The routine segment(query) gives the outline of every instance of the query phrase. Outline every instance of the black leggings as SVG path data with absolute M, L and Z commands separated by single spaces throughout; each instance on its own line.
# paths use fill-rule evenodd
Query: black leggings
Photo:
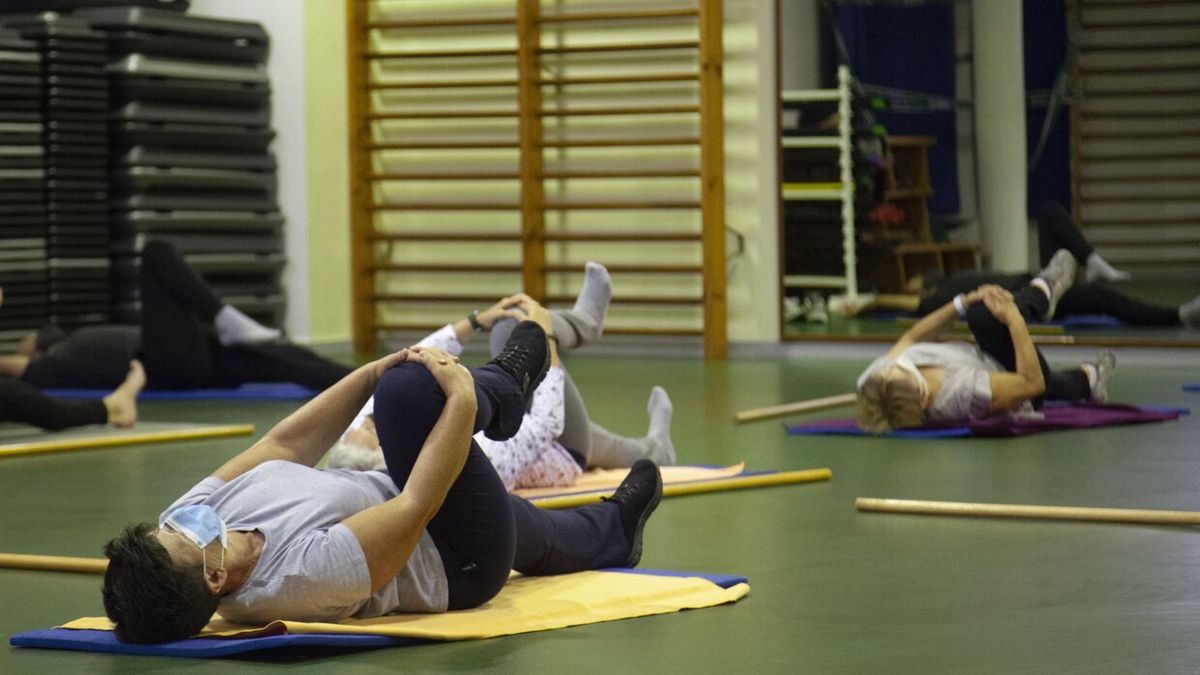
M 325 359 L 300 346 L 285 344 L 222 346 L 217 339 L 211 322 L 224 304 L 202 278 L 192 270 L 173 245 L 162 241 L 149 241 L 143 249 L 141 268 L 142 319 L 141 323 L 142 359 L 151 389 L 192 389 L 235 386 L 249 382 L 293 382 L 321 391 L 351 372 L 351 368 Z
M 105 424 L 107 420 L 107 410 L 102 400 L 70 400 L 48 397 L 31 385 L 11 377 L 0 377 L 0 422 L 19 422 L 54 431 L 91 424 Z
M 496 596 L 512 569 L 536 575 L 565 573 L 624 564 L 629 552 L 616 503 L 605 502 L 567 510 L 545 511 L 518 497 L 508 494 L 490 461 L 473 440 L 464 466 L 427 529 L 442 558 L 447 577 L 450 610 L 474 608 Z M 385 372 L 375 392 L 374 417 L 389 476 L 403 490 L 427 438 L 441 414 L 446 397 L 428 370 L 422 364 L 404 363 Z M 474 431 L 487 430 L 492 437 L 510 436 L 518 429 L 526 404 L 514 380 L 494 364 L 472 370 L 478 403 Z
M 1098 314 L 1109 315 L 1131 326 L 1157 326 L 1178 327 L 1182 325 L 1178 308 L 1149 304 L 1123 294 L 1106 285 L 1079 281 L 1064 293 L 1056 309 L 1056 318 L 1074 315 Z M 957 294 L 969 292 L 985 284 L 996 284 L 1014 293 L 1026 286 L 1034 276 L 1028 274 L 964 273 L 955 275 L 938 283 L 931 293 L 922 299 L 917 311 L 918 315 L 923 316 L 952 301 Z
M 1047 265 L 1055 252 L 1060 249 L 1067 249 L 1080 264 L 1085 264 L 1089 256 L 1094 252 L 1094 248 L 1086 239 L 1076 226 L 1071 216 L 1063 206 L 1056 202 L 1048 202 L 1040 208 L 1037 218 L 1039 254 L 1040 264 L 1043 268 Z
M 1016 372 L 1016 361 L 1015 350 L 1008 327 L 995 318 L 983 302 L 976 302 L 968 307 L 967 322 L 979 348 L 998 361 L 1006 371 Z M 1090 398 L 1090 385 L 1086 375 L 1081 368 L 1052 371 L 1040 350 L 1036 350 L 1045 385 L 1045 393 L 1032 401 L 1035 408 L 1041 408 L 1045 400 L 1082 400 Z M 1040 289 L 1026 285 L 1013 293 L 1014 301 L 1021 314 L 1028 322 L 1043 315 L 1048 308 L 1048 299 Z

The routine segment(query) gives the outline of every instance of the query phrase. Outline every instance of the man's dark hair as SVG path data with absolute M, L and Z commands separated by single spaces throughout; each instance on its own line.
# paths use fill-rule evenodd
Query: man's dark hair
M 152 536 L 156 526 L 150 523 L 140 523 L 128 527 L 105 546 L 104 551 L 109 560 L 102 588 L 103 602 L 107 616 L 114 622 L 116 635 L 123 642 L 146 644 L 180 640 L 193 636 L 203 629 L 217 609 L 219 597 L 210 593 L 205 584 L 201 566 L 185 567 L 175 564 L 162 544 Z

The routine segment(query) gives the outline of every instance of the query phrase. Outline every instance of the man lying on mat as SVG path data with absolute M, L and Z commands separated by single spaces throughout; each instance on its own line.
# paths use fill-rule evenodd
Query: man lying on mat
M 137 396 L 145 385 L 146 379 L 141 363 L 135 360 L 128 362 L 124 378 L 105 396 L 95 399 L 74 400 L 47 396 L 31 385 L 13 377 L 4 375 L 6 362 L 11 363 L 12 356 L 0 356 L 0 422 L 16 422 L 54 431 L 94 424 L 106 424 L 119 428 L 129 428 L 137 422 Z M 3 306 L 3 289 L 0 287 L 0 306 Z
M 475 437 L 508 489 L 572 486 L 585 468 L 627 468 L 644 457 L 661 466 L 676 464 L 676 453 L 669 434 L 673 408 L 667 393 L 660 387 L 653 387 L 647 405 L 650 422 L 645 437 L 625 437 L 612 432 L 590 420 L 582 396 L 558 358 L 559 350 L 571 350 L 599 339 L 611 294 L 611 282 L 606 268 L 591 261 L 586 266 L 584 285 L 572 310 L 550 310 L 551 340 L 551 366 L 546 378 L 537 389 L 517 435 L 505 441 L 494 441 L 479 433 Z M 548 311 L 527 295 L 519 294 L 501 299 L 491 307 L 446 326 L 423 339 L 418 345 L 442 348 L 457 356 L 476 332 L 491 331 L 490 348 L 495 357 L 520 317 L 538 318 L 534 314 Z M 384 462 L 371 416 L 374 401 L 370 400 L 326 458 L 329 468 L 384 469 Z
M 68 333 L 52 325 L 23 339 L 17 355 L 0 358 L 0 372 L 42 389 L 73 388 L 114 388 L 123 380 L 130 360 L 138 357 L 144 365 L 150 389 L 183 390 L 233 387 L 250 382 L 290 382 L 321 391 L 351 372 L 351 368 L 329 360 L 301 346 L 280 341 L 280 331 L 263 326 L 225 302 L 189 265 L 170 242 L 151 240 L 142 249 L 139 279 L 142 308 L 140 325 L 104 325 L 83 327 Z
M 506 492 L 495 471 L 471 436 L 480 429 L 493 439 L 510 438 L 517 430 L 528 400 L 548 369 L 549 353 L 544 328 L 529 320 L 516 326 L 504 350 L 484 367 L 468 370 L 442 349 L 413 347 L 361 367 L 286 418 L 249 449 L 230 460 L 168 508 L 155 524 L 132 525 L 105 547 L 109 562 L 102 590 L 105 608 L 120 640 L 143 643 L 177 640 L 197 634 L 218 610 L 225 619 L 253 625 L 274 620 L 330 621 L 400 612 L 437 612 L 477 607 L 495 596 L 513 568 L 525 574 L 556 574 L 613 566 L 633 566 L 641 559 L 643 526 L 661 498 L 662 481 L 655 463 L 640 461 L 609 501 L 564 511 L 544 511 Z M 319 471 L 311 468 L 374 392 L 375 420 L 389 472 Z
M 914 324 L 885 355 L 875 360 L 858 379 L 857 420 L 862 430 L 881 434 L 898 428 L 918 426 L 925 422 L 976 419 L 999 413 L 1030 413 L 1046 400 L 1107 400 L 1107 384 L 1116 365 L 1112 352 L 1101 351 L 1097 361 L 1067 370 L 1053 371 L 1031 340 L 1025 321 L 1052 319 L 1058 301 L 1073 282 L 1077 265 L 1069 250 L 1059 250 L 1033 280 L 1014 294 L 995 286 L 985 286 L 958 297 Z M 966 319 L 977 344 L 932 342 L 958 318 Z

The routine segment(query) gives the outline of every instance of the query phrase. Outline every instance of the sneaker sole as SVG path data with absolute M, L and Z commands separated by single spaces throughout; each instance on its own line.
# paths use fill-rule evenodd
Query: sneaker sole
M 660 471 L 656 471 L 656 483 L 654 495 L 640 514 L 635 530 L 634 540 L 631 544 L 631 551 L 625 567 L 636 567 L 642 555 L 644 526 L 650 515 L 654 512 L 662 498 L 663 484 Z

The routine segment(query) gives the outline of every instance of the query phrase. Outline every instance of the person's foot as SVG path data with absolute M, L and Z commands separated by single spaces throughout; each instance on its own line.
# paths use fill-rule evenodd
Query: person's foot
M 1046 267 L 1040 271 L 1034 281 L 1041 280 L 1045 285 L 1044 289 L 1047 293 L 1049 304 L 1043 320 L 1048 321 L 1054 317 L 1058 302 L 1074 282 L 1077 269 L 1077 263 L 1069 251 L 1065 249 L 1059 249 L 1052 257 Z
M 1189 328 L 1200 328 L 1200 296 L 1198 296 L 1191 301 L 1180 306 L 1179 310 L 1179 314 L 1182 324 Z
M 673 415 L 673 406 L 669 397 L 663 388 L 656 386 L 652 389 L 647 405 L 647 410 L 650 420 L 647 436 L 652 452 L 650 458 L 658 464 L 668 466 L 673 465 L 677 462 L 676 452 L 670 437 L 670 428 Z
M 603 325 L 612 295 L 611 277 L 607 269 L 600 263 L 590 261 L 585 264 L 585 275 L 583 284 L 572 310 L 555 314 L 569 326 L 569 331 L 556 326 L 557 335 L 562 349 L 570 349 L 586 345 L 599 339 L 603 330 Z
M 102 399 L 107 411 L 108 424 L 118 428 L 127 428 L 133 426 L 137 420 L 137 396 L 146 384 L 146 376 L 142 365 L 139 361 L 135 360 L 130 362 L 129 370 L 125 379 L 112 393 Z
M 1108 385 L 1115 371 L 1115 355 L 1111 350 L 1103 349 L 1098 352 L 1096 362 L 1090 365 L 1094 368 L 1095 376 L 1091 383 L 1091 400 L 1097 402 L 1108 402 Z
M 512 331 L 503 349 L 488 364 L 494 364 L 513 377 L 519 387 L 527 405 L 534 391 L 544 378 L 550 366 L 550 352 L 545 331 L 537 322 L 527 320 L 519 323 Z
M 216 329 L 219 342 L 224 346 L 259 344 L 272 342 L 280 338 L 282 334 L 280 330 L 266 327 L 256 321 L 231 305 L 224 305 L 218 312 L 214 318 L 213 323 Z
M 630 552 L 623 566 L 635 567 L 641 559 L 645 523 L 653 512 L 661 499 L 662 493 L 662 480 L 660 471 L 655 463 L 647 459 L 640 459 L 631 466 L 629 473 L 611 497 L 607 497 L 603 500 L 614 502 L 619 506 L 622 528 L 630 545 Z
M 1129 272 L 1115 268 L 1097 253 L 1093 251 L 1087 258 L 1085 268 L 1085 277 L 1089 283 L 1097 280 L 1110 282 L 1127 281 L 1133 277 Z

